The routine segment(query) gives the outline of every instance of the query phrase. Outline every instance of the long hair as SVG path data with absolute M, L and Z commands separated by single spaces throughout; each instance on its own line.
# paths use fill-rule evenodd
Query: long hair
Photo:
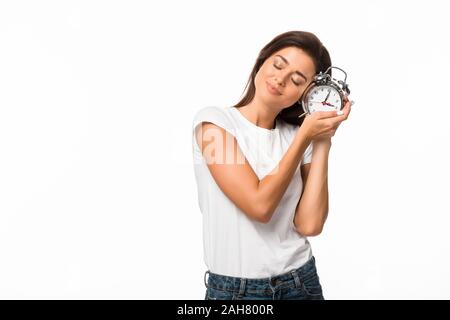
M 311 57 L 314 62 L 316 74 L 320 72 L 325 72 L 331 65 L 331 59 L 327 50 L 320 40 L 313 33 L 302 31 L 288 31 L 277 36 L 262 48 L 257 58 L 246 85 L 244 89 L 245 93 L 243 97 L 234 107 L 238 108 L 248 104 L 253 100 L 256 90 L 254 81 L 256 75 L 264 61 L 276 52 L 284 48 L 293 46 L 301 49 Z M 296 102 L 291 106 L 284 109 L 278 114 L 276 118 L 279 118 L 289 123 L 300 126 L 302 124 L 304 117 L 300 118 L 297 117 L 303 113 L 302 107 Z M 331 69 L 327 72 L 331 75 Z

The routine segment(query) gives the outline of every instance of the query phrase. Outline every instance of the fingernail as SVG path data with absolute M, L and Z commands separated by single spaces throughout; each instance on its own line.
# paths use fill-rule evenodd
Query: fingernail
M 338 112 L 337 110 L 337 115 L 342 115 L 345 113 L 341 110 L 339 110 Z

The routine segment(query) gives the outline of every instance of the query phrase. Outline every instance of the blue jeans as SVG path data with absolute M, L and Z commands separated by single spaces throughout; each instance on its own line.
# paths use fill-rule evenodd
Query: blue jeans
M 283 274 L 266 278 L 242 278 L 219 275 L 206 270 L 204 279 L 206 288 L 205 300 L 324 300 L 322 289 L 317 272 L 315 264 L 315 258 L 311 257 L 309 261 L 299 268 Z M 209 275 L 207 280 L 206 275 Z

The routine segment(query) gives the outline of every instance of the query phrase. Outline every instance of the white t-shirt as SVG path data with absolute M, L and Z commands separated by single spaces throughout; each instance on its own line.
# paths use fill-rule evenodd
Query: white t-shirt
M 307 239 L 296 231 L 293 221 L 296 207 L 301 195 L 303 186 L 300 170 L 300 164 L 311 163 L 312 143 L 306 149 L 302 160 L 270 221 L 265 224 L 248 218 L 218 187 L 208 168 L 195 137 L 195 128 L 202 122 L 211 122 L 223 128 L 234 136 L 245 157 L 260 180 L 269 173 L 281 160 L 291 143 L 299 127 L 287 123 L 282 120 L 277 120 L 275 129 L 267 129 L 257 126 L 248 120 L 237 108 L 209 106 L 201 109 L 195 114 L 192 129 L 194 169 L 197 184 L 199 205 L 203 218 L 203 232 L 204 260 L 209 271 L 213 273 L 229 276 L 248 278 L 262 278 L 278 275 L 300 267 L 309 260 L 312 255 L 311 247 Z

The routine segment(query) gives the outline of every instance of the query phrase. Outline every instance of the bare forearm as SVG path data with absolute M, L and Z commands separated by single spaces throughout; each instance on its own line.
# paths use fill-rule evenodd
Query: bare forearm
M 295 172 L 302 158 L 303 154 L 311 141 L 303 131 L 300 127 L 289 148 L 275 169 L 260 181 L 258 188 L 258 201 L 264 205 L 267 220 L 269 220 L 281 200 L 282 197 L 290 183 Z
M 328 160 L 330 145 L 321 143 L 313 146 L 313 152 L 311 166 L 306 184 L 304 187 L 302 196 L 296 211 L 295 220 L 295 225 L 299 228 L 305 230 L 305 233 L 310 233 L 315 234 L 320 233 L 326 220 L 328 212 Z

